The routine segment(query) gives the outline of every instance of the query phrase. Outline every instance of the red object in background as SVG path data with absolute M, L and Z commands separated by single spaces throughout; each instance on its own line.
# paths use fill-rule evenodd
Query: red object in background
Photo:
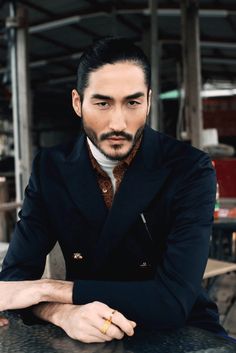
M 236 198 L 236 158 L 230 158 L 226 159 L 214 159 L 215 168 L 216 170 L 217 180 L 219 184 L 219 190 L 220 198 Z
M 203 113 L 204 127 L 205 129 L 210 128 L 217 128 L 219 136 L 220 137 L 232 136 L 236 136 L 236 126 L 235 122 L 236 108 L 236 96 L 230 97 L 219 97 L 203 98 Z

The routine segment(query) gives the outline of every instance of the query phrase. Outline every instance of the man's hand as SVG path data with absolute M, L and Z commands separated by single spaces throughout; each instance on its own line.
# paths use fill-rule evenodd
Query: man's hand
M 2 327 L 8 325 L 9 323 L 8 319 L 4 318 L 5 317 L 0 316 L 0 327 Z
M 116 311 L 112 317 L 112 322 L 104 335 L 101 331 L 106 319 L 109 319 L 113 310 L 106 305 L 100 302 L 95 302 L 84 305 L 72 305 L 72 294 L 73 282 L 60 281 L 54 280 L 40 279 L 42 280 L 29 281 L 0 282 L 0 311 L 12 309 L 19 309 L 36 305 L 33 309 L 34 314 L 44 320 L 51 322 L 60 327 L 72 338 L 88 343 L 93 342 L 105 342 L 114 339 L 122 339 L 125 333 L 130 336 L 134 334 L 134 328 L 136 324 L 126 318 L 120 313 Z M 0 316 L 0 326 L 4 326 L 8 324 L 8 320 Z M 37 305 L 40 302 L 48 302 Z
M 16 281 L 8 282 L 0 281 L 0 311 L 25 308 L 39 303 L 43 301 L 65 303 L 72 303 L 72 289 L 73 283 L 71 282 L 53 280 L 41 279 L 42 280 L 28 281 Z
M 134 333 L 135 322 L 129 320 L 120 313 L 117 310 L 112 317 L 112 321 L 107 330 L 106 334 L 100 333 L 106 319 L 109 319 L 113 311 L 108 305 L 96 301 L 85 305 L 53 304 L 43 303 L 33 308 L 33 310 L 36 315 L 42 319 L 49 321 L 60 327 L 72 338 L 86 343 L 110 341 L 114 339 L 122 339 L 125 333 L 131 337 Z

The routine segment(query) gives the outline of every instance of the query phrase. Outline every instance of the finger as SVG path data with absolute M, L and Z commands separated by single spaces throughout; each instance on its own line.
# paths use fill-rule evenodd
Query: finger
M 132 325 L 130 321 L 125 316 L 119 312 L 111 308 L 105 304 L 100 302 L 93 302 L 96 306 L 97 312 L 104 320 L 112 318 L 112 323 L 116 325 L 122 331 L 128 335 L 131 336 L 134 334 L 134 330 Z
M 97 337 L 104 338 L 105 338 L 106 341 L 110 341 L 112 339 L 122 339 L 124 336 L 124 332 L 120 330 L 120 328 L 115 325 L 111 323 L 109 325 L 105 334 L 101 331 L 105 323 L 105 319 L 102 319 L 98 317 L 97 316 L 96 320 L 92 320 L 94 321 L 89 324 L 93 327 L 94 331 L 91 331 L 91 329 L 90 329 L 90 333 L 97 336 Z
M 137 325 L 136 322 L 132 321 L 130 321 L 131 324 L 134 329 Z
M 108 328 L 106 334 L 105 333 L 106 338 L 110 338 L 120 340 L 124 337 L 124 333 L 120 328 L 115 325 L 111 323 L 111 324 Z M 103 333 L 102 335 L 104 335 Z
M 96 338 L 98 340 L 95 342 L 103 342 L 110 341 L 114 338 L 104 334 L 100 331 L 105 321 L 102 319 L 97 318 L 97 319 L 90 322 L 84 322 L 83 326 L 80 330 L 78 338 L 80 340 L 85 343 L 85 339 L 89 338 L 87 337 L 93 338 L 93 341 L 94 343 Z
M 130 321 L 122 314 L 119 312 L 117 311 L 113 314 L 112 319 L 112 323 L 119 327 L 121 331 L 122 331 L 128 335 L 131 336 L 134 334 L 134 330 L 132 325 Z
M 103 334 L 95 327 L 88 326 L 85 332 L 90 332 L 86 334 L 79 339 L 83 342 L 91 343 L 94 342 L 102 342 L 111 341 L 113 338 L 104 334 Z
M 77 328 L 73 333 L 73 335 L 70 335 L 70 337 L 77 340 L 81 342 L 88 343 L 99 342 L 97 343 L 106 342 L 106 337 L 100 333 L 97 329 L 98 328 L 94 328 L 91 324 L 85 323 L 84 325 L 77 330 Z

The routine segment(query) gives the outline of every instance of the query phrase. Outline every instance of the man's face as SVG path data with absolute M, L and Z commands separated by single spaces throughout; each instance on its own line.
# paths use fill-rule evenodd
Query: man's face
M 73 107 L 78 116 L 82 117 L 84 129 L 85 133 L 90 139 L 105 156 L 114 160 L 122 160 L 130 153 L 135 143 L 141 135 L 149 112 L 150 102 L 150 92 L 148 92 L 143 70 L 139 65 L 131 62 L 120 62 L 113 64 L 106 64 L 94 72 L 90 73 L 88 86 L 84 91 L 84 98 L 82 104 L 77 90 L 72 90 L 72 97 Z

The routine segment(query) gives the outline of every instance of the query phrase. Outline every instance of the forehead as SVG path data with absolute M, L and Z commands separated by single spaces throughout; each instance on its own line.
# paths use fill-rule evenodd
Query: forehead
M 135 63 L 129 62 L 120 62 L 113 64 L 107 64 L 101 67 L 95 71 L 90 73 L 87 87 L 84 93 L 95 93 L 93 92 L 109 95 L 111 95 L 118 92 L 125 96 L 138 91 L 142 91 L 145 93 L 147 86 L 145 80 L 145 76 L 142 67 Z

